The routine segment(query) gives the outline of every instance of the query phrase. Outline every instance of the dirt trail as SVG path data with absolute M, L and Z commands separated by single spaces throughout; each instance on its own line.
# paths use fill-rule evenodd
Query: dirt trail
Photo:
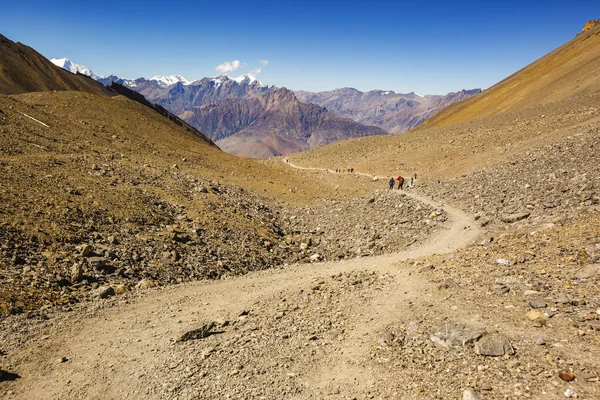
M 209 371 L 204 385 L 190 383 L 194 370 L 203 361 L 195 359 L 180 371 L 192 349 L 173 342 L 177 337 L 206 320 L 236 320 L 243 310 L 252 310 L 251 315 L 274 315 L 282 301 L 301 302 L 317 281 L 327 282 L 338 274 L 370 273 L 388 277 L 389 281 L 378 289 L 369 288 L 356 294 L 340 290 L 338 302 L 345 295 L 352 296 L 340 306 L 347 319 L 343 321 L 342 339 L 330 341 L 328 351 L 314 350 L 310 359 L 291 362 L 289 368 L 299 370 L 285 379 L 296 379 L 295 384 L 279 388 L 272 382 L 256 383 L 244 381 L 241 388 L 248 391 L 253 385 L 262 387 L 270 385 L 275 393 L 288 393 L 287 398 L 323 398 L 328 393 L 366 394 L 371 386 L 385 378 L 364 363 L 370 354 L 365 339 L 391 322 L 409 302 L 420 303 L 432 300 L 422 295 L 430 289 L 431 283 L 397 266 L 400 261 L 431 255 L 451 252 L 473 241 L 481 232 L 471 218 L 460 210 L 420 196 L 410 191 L 397 191 L 399 195 L 410 196 L 445 211 L 449 217 L 448 228 L 440 231 L 427 242 L 398 253 L 333 262 L 286 266 L 280 269 L 256 272 L 243 277 L 217 281 L 205 281 L 180 285 L 160 290 L 151 290 L 105 308 L 93 305 L 80 311 L 60 317 L 22 349 L 10 355 L 11 364 L 16 366 L 21 379 L 4 386 L 6 399 L 41 399 L 186 398 L 223 398 L 236 395 L 233 384 L 235 376 L 225 370 L 228 356 L 223 359 L 223 371 Z M 223 335 L 214 335 L 192 346 L 234 342 L 242 327 L 225 327 Z M 265 365 L 290 349 L 287 341 L 267 350 L 263 360 Z M 307 319 L 330 306 L 319 303 L 306 308 Z M 220 393 L 212 393 L 208 388 L 220 381 L 226 376 Z M 238 353 L 237 344 L 224 349 L 232 358 Z M 291 387 L 302 388 L 302 394 L 290 395 Z M 267 326 L 264 322 L 253 329 L 259 331 Z M 272 333 L 267 329 L 262 335 L 269 338 Z M 336 300 L 323 296 L 326 301 Z M 60 362 L 63 356 L 69 361 Z

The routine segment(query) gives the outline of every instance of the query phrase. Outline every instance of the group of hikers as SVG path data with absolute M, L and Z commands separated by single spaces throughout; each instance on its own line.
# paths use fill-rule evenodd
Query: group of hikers
M 389 185 L 389 190 L 394 189 L 394 186 L 397 180 L 398 184 L 397 185 L 397 189 L 402 190 L 403 190 L 405 182 L 405 178 L 399 175 L 397 179 L 390 178 Z M 407 183 L 407 188 L 409 187 L 413 187 L 415 182 L 417 178 L 417 174 L 415 173 L 410 179 L 410 183 Z
M 335 172 L 338 173 L 344 173 L 344 172 L 348 173 L 352 173 L 354 172 L 354 168 L 346 168 L 348 169 L 343 170 L 345 169 L 336 169 Z

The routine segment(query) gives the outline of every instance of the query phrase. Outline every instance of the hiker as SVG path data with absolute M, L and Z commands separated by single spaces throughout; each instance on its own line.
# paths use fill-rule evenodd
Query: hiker
M 400 176 L 397 178 L 398 182 L 398 189 L 401 190 L 403 189 L 404 182 L 404 178 L 401 176 Z
M 394 188 L 395 181 L 393 177 L 391 179 L 390 177 L 389 185 L 390 187 L 389 188 L 390 190 Z

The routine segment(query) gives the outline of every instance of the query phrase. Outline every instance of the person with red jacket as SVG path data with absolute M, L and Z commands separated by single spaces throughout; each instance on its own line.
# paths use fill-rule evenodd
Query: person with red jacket
M 401 176 L 400 175 L 397 179 L 398 183 L 398 188 L 399 190 L 403 190 L 404 180 L 405 179 Z

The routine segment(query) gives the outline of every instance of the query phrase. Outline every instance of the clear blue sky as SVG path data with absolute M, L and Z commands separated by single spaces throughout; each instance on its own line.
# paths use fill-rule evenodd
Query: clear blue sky
M 27 44 L 49 58 L 67 57 L 99 74 L 132 78 L 179 74 L 191 80 L 220 74 L 214 69 L 225 62 L 240 60 L 242 67 L 227 73 L 234 77 L 261 67 L 260 79 L 264 84 L 316 91 L 352 86 L 360 90 L 382 89 L 425 94 L 440 94 L 465 88 L 488 87 L 574 37 L 589 19 L 600 19 L 600 1 L 575 0 L 571 1 L 407 1 L 305 0 L 205 1 L 201 0 L 128 2 L 124 1 L 18 1 L 4 2 L 0 15 L 0 33 L 15 41 Z M 268 66 L 261 65 L 260 60 L 268 60 Z

